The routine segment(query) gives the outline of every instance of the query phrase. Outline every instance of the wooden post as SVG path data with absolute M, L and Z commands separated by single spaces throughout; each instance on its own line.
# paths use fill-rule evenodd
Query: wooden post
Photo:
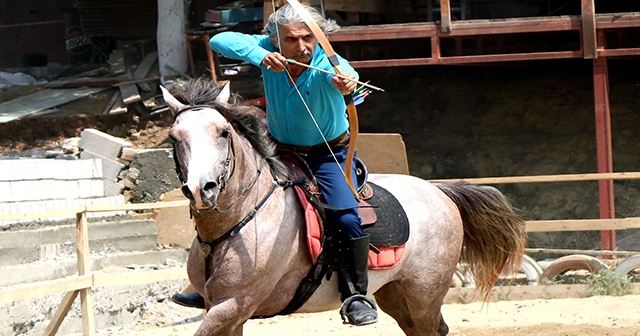
M 594 0 L 582 0 L 582 12 L 581 16 L 582 24 L 582 38 L 583 54 L 585 59 L 594 59 L 598 57 L 597 52 L 596 29 L 596 20 Z
M 440 0 L 441 18 L 441 28 L 442 32 L 451 32 L 451 11 L 450 0 Z
M 612 152 L 611 123 L 609 99 L 609 84 L 607 58 L 603 57 L 593 59 L 594 104 L 595 108 L 596 136 L 598 173 L 613 173 Z M 598 183 L 599 194 L 600 214 L 601 219 L 615 218 L 613 180 L 600 180 Z M 613 229 L 608 231 L 601 231 L 601 248 L 604 250 L 616 250 L 616 233 Z M 601 32 L 598 40 L 603 44 L 604 42 L 604 32 Z
M 88 230 L 87 213 L 85 208 L 85 210 L 76 214 L 76 244 L 78 267 L 78 275 L 80 276 L 92 273 L 91 272 L 90 265 L 90 255 Z M 95 325 L 94 308 L 92 288 L 88 288 L 80 289 L 81 303 L 82 319 L 83 335 L 95 335 Z

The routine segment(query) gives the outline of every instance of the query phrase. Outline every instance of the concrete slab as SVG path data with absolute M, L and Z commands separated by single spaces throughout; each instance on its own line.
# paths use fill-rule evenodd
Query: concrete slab
M 89 88 L 85 89 L 47 89 L 0 104 L 0 123 L 4 123 L 21 118 L 38 114 L 43 111 L 55 112 L 48 109 L 88 96 L 104 90 L 107 88 Z
M 95 129 L 84 129 L 81 134 L 81 138 L 78 146 L 84 150 L 88 150 L 102 157 L 105 157 L 114 160 L 119 158 L 121 151 L 123 147 L 131 147 L 131 143 Z
M 33 201 L 9 202 L 0 203 L 0 213 L 5 214 L 27 214 L 64 209 L 69 209 L 77 206 L 96 205 L 111 205 L 126 204 L 125 199 L 123 195 L 115 195 L 117 196 L 80 199 L 37 200 Z M 38 220 L 31 219 L 15 220 L 0 220 L 0 229 L 5 228 L 20 223 L 39 221 L 54 221 L 75 219 L 75 214 L 45 217 Z M 123 215 L 127 212 L 125 211 L 111 211 L 107 212 L 96 212 L 88 213 L 88 218 L 96 218 Z

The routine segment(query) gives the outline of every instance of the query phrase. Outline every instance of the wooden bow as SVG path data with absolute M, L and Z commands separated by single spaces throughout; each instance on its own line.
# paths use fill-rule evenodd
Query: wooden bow
M 349 121 L 350 136 L 345 168 L 345 179 L 356 199 L 360 199 L 353 180 L 351 172 L 353 168 L 353 161 L 357 144 L 358 134 L 359 130 L 357 112 L 351 93 L 344 94 L 344 99 L 347 106 L 347 113 Z M 339 60 L 328 39 L 321 28 L 313 19 L 308 11 L 296 0 L 286 0 L 302 17 L 307 25 L 311 30 L 326 54 L 336 74 L 343 75 Z

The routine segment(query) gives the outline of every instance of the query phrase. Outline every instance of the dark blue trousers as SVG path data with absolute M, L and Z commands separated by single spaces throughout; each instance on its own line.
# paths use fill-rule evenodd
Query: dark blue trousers
M 326 210 L 327 218 L 330 222 L 329 225 L 337 225 L 338 232 L 345 238 L 359 238 L 365 235 L 361 227 L 361 220 L 358 213 L 357 201 L 350 189 L 342 172 L 335 161 L 337 160 L 344 171 L 348 147 L 346 147 L 342 150 L 335 153 L 335 159 L 331 154 L 315 156 L 306 158 L 307 163 L 317 180 L 320 191 L 326 203 L 331 206 L 344 209 L 345 210 Z M 355 154 L 353 168 L 350 173 L 354 181 L 356 181 L 355 166 Z

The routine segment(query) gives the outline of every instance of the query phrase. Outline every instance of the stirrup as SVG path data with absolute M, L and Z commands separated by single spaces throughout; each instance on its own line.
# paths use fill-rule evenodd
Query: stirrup
M 356 324 L 351 321 L 347 315 L 348 308 L 352 303 L 356 301 L 360 301 L 364 303 L 369 305 L 377 315 L 377 307 L 374 301 L 368 297 L 360 294 L 356 294 L 351 296 L 344 301 L 341 307 L 339 312 L 342 319 L 344 323 L 348 323 L 354 325 L 366 325 L 364 324 Z M 369 324 L 377 322 L 377 318 L 373 320 L 365 324 Z

